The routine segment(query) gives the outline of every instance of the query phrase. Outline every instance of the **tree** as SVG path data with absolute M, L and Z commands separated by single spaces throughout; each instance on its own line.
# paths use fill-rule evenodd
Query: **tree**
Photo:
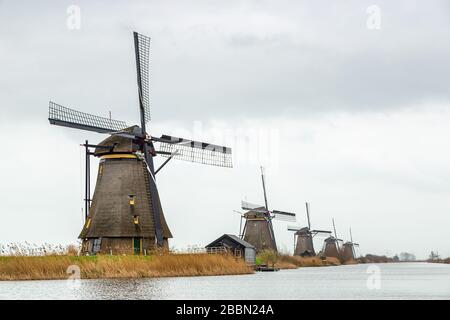
M 275 251 L 271 250 L 264 250 L 259 254 L 259 258 L 268 266 L 270 265 L 273 267 L 277 261 L 278 259 L 278 255 Z
M 429 260 L 433 261 L 435 260 L 439 260 L 440 258 L 438 253 L 433 251 L 432 250 L 429 256 Z
M 400 253 L 399 257 L 400 261 L 404 261 L 406 262 L 411 261 L 415 261 L 416 259 L 415 255 L 411 253 L 405 252 L 401 252 L 403 253 Z

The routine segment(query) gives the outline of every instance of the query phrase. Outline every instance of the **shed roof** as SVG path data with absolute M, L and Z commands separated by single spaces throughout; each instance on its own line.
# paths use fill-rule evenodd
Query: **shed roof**
M 225 238 L 227 238 L 236 243 L 246 248 L 254 248 L 255 250 L 255 247 L 249 243 L 239 238 L 238 236 L 230 234 L 225 234 L 220 237 L 206 246 L 204 247 L 210 247 L 214 246 L 214 244 L 220 241 Z

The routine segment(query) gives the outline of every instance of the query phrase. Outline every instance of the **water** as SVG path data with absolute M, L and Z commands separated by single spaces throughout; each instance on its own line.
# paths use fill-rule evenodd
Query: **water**
M 46 281 L 0 281 L 0 299 L 284 299 L 444 299 L 450 299 L 450 265 L 419 263 L 397 263 L 391 264 L 356 265 L 332 267 L 306 268 L 259 273 L 251 275 L 228 276 L 192 277 L 146 279 L 129 279 L 111 280 L 107 279 L 89 280 L 80 280 L 78 284 L 64 280 Z

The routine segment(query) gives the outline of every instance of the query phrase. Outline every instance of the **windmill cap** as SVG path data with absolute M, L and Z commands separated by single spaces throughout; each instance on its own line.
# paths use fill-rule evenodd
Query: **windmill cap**
M 133 153 L 140 148 L 138 145 L 134 143 L 132 139 L 127 137 L 116 135 L 111 135 L 98 144 L 99 146 L 110 147 L 115 147 L 111 153 L 111 149 L 105 148 L 95 148 L 94 155 L 98 157 L 104 155 L 112 153 Z M 127 128 L 123 130 L 124 132 L 134 134 L 140 131 L 140 127 L 136 125 Z
M 308 227 L 304 227 L 300 229 L 295 233 L 298 234 L 309 234 L 310 232 L 310 231 Z

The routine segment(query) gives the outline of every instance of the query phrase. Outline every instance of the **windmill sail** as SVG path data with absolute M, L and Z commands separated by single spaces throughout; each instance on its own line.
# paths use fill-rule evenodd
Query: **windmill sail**
M 285 212 L 283 211 L 273 210 L 272 213 L 274 215 L 274 219 L 286 221 L 296 222 L 296 214 L 294 213 Z
M 308 202 L 305 203 L 306 207 L 307 218 L 308 224 L 308 228 L 311 229 L 310 215 L 309 210 L 310 206 Z
M 152 208 L 153 218 L 155 226 L 155 234 L 158 246 L 163 246 L 163 232 L 161 215 L 160 200 L 159 194 L 156 183 L 154 173 L 153 162 L 149 163 L 147 159 L 146 162 L 146 167 L 149 173 L 149 188 L 151 199 L 150 204 Z M 146 155 L 146 159 L 151 158 L 150 159 L 152 162 L 152 158 Z
M 101 133 L 111 133 L 125 129 L 127 127 L 126 122 L 102 117 L 82 112 L 68 108 L 50 101 L 49 104 L 49 120 L 50 124 L 73 128 Z
M 136 59 L 137 75 L 138 86 L 140 106 L 141 112 L 141 117 L 142 127 L 145 128 L 145 123 L 151 120 L 150 113 L 149 83 L 149 61 L 150 41 L 150 37 L 134 32 L 134 39 Z
M 254 211 L 263 212 L 267 212 L 267 211 L 264 206 L 265 205 L 260 205 L 251 203 L 246 201 L 241 201 L 241 208 L 244 210 Z
M 321 230 L 311 230 L 312 233 L 321 234 L 329 234 L 333 233 L 331 231 Z
M 265 205 L 265 207 L 268 211 L 268 204 L 266 188 L 265 175 L 264 169 L 261 165 L 260 170 L 261 168 L 261 174 L 263 190 Z
M 139 104 L 142 136 L 146 136 L 146 124 L 150 119 L 149 75 L 149 63 L 150 37 L 134 32 L 134 39 L 137 74 L 137 79 L 139 99 Z M 149 188 L 152 199 L 159 199 L 159 195 L 155 179 L 155 173 L 153 161 L 153 157 L 149 153 L 149 148 L 154 149 L 151 142 L 149 147 L 146 143 L 142 143 L 142 151 L 146 160 L 151 179 L 149 182 Z M 161 211 L 157 202 L 153 200 L 151 204 L 154 217 L 156 238 L 158 246 L 163 246 L 163 234 L 161 218 Z
M 160 143 L 159 154 L 164 157 L 168 157 L 176 152 L 173 156 L 174 159 L 222 167 L 232 167 L 232 159 L 231 148 L 187 139 L 175 137 L 167 135 L 164 135 L 159 138 L 152 137 L 152 140 Z

